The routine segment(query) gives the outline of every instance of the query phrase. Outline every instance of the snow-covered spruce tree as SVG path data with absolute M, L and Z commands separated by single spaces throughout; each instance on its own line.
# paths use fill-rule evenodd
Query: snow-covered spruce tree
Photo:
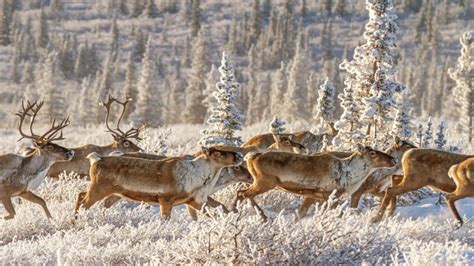
M 334 118 L 335 106 L 334 104 L 335 100 L 336 89 L 334 85 L 333 85 L 326 76 L 325 82 L 320 86 L 316 108 L 316 114 L 315 118 L 319 123 L 320 126 L 324 126 L 325 123 L 332 122 Z
M 399 103 L 397 106 L 397 112 L 393 123 L 392 130 L 392 135 L 400 137 L 401 139 L 408 140 L 412 135 L 412 129 L 410 120 L 410 116 L 404 103 Z
M 42 8 L 40 13 L 39 20 L 38 39 L 38 45 L 42 48 L 46 48 L 49 42 L 49 39 L 48 26 L 45 14 L 43 9 Z
M 112 77 L 113 65 L 113 58 L 114 56 L 112 51 L 110 51 L 103 69 L 100 85 L 98 93 L 98 101 L 106 101 L 106 99 L 113 91 L 113 81 Z
M 395 42 L 395 35 L 398 31 L 398 27 L 394 21 L 396 18 L 392 11 L 393 7 L 391 0 L 366 0 L 366 8 L 369 12 L 369 20 L 365 27 L 366 30 L 364 34 L 365 43 L 357 47 L 354 52 L 353 60 L 349 62 L 345 61 L 340 66 L 340 68 L 347 71 L 348 75 L 345 81 L 345 86 L 351 86 L 354 93 L 354 100 L 361 111 L 362 116 L 355 114 L 355 118 L 364 123 L 355 126 L 356 129 L 366 125 L 368 135 L 366 140 L 376 143 L 376 140 L 383 137 L 381 134 L 377 135 L 377 131 L 382 132 L 390 130 L 389 123 L 393 118 L 391 116 L 396 105 L 394 98 L 394 94 L 403 90 L 404 86 L 396 82 L 394 78 L 393 59 L 393 51 L 396 47 Z
M 276 134 L 277 133 L 282 133 L 286 130 L 284 127 L 286 124 L 286 122 L 282 120 L 277 117 L 274 117 L 269 126 L 269 131 Z
M 208 47 L 207 39 L 208 35 L 207 31 L 203 28 L 198 35 L 198 37 L 193 40 L 192 53 L 191 76 L 185 94 L 185 99 L 186 105 L 183 114 L 184 122 L 196 124 L 200 124 L 204 122 L 206 112 L 206 108 L 201 104 L 204 98 L 203 93 L 205 89 L 205 79 L 210 67 Z
M 272 80 L 270 100 L 270 107 L 272 116 L 281 116 L 281 113 L 284 101 L 284 97 L 288 83 L 287 79 L 286 66 L 282 60 L 279 69 L 274 76 Z
M 18 72 L 19 58 L 19 49 L 16 48 L 14 53 L 13 55 L 12 64 L 10 68 L 10 80 L 15 83 L 18 84 L 20 81 L 20 77 Z M 15 46 L 18 47 L 20 46 Z
M 40 75 L 38 82 L 38 92 L 39 96 L 44 102 L 44 104 L 42 112 L 43 122 L 47 123 L 51 122 L 53 118 L 58 117 L 64 117 L 65 111 L 64 99 L 61 94 L 55 80 L 54 75 L 55 69 L 55 65 L 57 54 L 56 52 L 52 52 L 46 55 L 41 66 L 41 70 Z
M 418 143 L 418 147 L 422 148 L 423 146 L 422 147 L 423 141 L 423 128 L 422 124 L 419 124 L 419 125 L 416 132 L 416 136 Z
M 433 118 L 429 117 L 427 122 L 426 129 L 423 135 L 423 140 L 422 147 L 424 148 L 428 148 L 431 146 L 433 139 L 433 132 L 432 123 L 432 119 Z
M 282 115 L 286 120 L 291 121 L 305 119 L 307 119 L 309 115 L 308 109 L 305 104 L 305 99 L 307 95 L 307 86 L 308 66 L 307 59 L 308 55 L 306 50 L 302 49 L 300 44 L 301 38 L 298 38 L 298 41 L 294 58 L 289 72 L 288 81 L 288 89 L 284 97 L 284 110 Z
M 145 8 L 143 14 L 146 18 L 156 18 L 158 15 L 158 10 L 154 2 L 154 0 L 147 0 L 146 3 Z
M 343 108 L 343 112 L 339 120 L 335 123 L 335 127 L 338 131 L 338 133 L 332 142 L 332 145 L 344 149 L 350 149 L 350 146 L 355 143 L 360 142 L 364 137 L 363 133 L 360 130 L 359 113 L 360 111 L 354 100 L 353 96 L 354 92 L 352 86 L 346 86 L 343 93 L 338 96 L 341 101 L 341 107 Z
M 199 33 L 201 30 L 201 22 L 202 18 L 200 4 L 200 0 L 193 0 L 192 3 L 192 8 L 191 31 L 191 35 L 193 38 L 197 37 Z
M 138 98 L 138 90 L 137 92 L 135 73 L 136 72 L 135 67 L 134 59 L 132 53 L 130 53 L 129 56 L 127 63 L 125 77 L 123 92 L 123 98 L 132 99 L 132 100 L 128 105 L 124 118 L 126 119 L 135 111 L 137 98 Z
M 157 91 L 155 87 L 154 74 L 155 76 L 154 63 L 152 57 L 153 53 L 151 43 L 151 38 L 149 38 L 147 42 L 145 53 L 142 60 L 142 66 L 140 75 L 137 83 L 138 95 L 135 112 L 133 116 L 133 121 L 138 125 L 143 123 L 147 123 L 150 127 L 155 127 L 159 122 L 160 117 L 159 116 L 160 112 L 158 109 L 159 106 L 154 96 Z
M 245 118 L 235 104 L 238 94 L 239 84 L 236 80 L 233 67 L 229 62 L 224 51 L 223 53 L 219 70 L 221 75 L 220 80 L 216 85 L 217 91 L 213 93 L 218 103 L 212 108 L 211 115 L 207 122 L 210 127 L 202 131 L 203 137 L 200 142 L 201 145 L 208 146 L 219 144 L 239 146 L 243 143 L 241 137 L 235 136 L 235 131 L 240 131 Z
M 13 9 L 12 9 L 10 1 L 4 0 L 2 2 L 0 13 L 1 11 L 0 24 L 0 45 L 5 46 L 11 44 L 11 26 L 13 19 Z
M 444 148 L 447 142 L 445 135 L 445 125 L 443 120 L 438 126 L 436 134 L 436 138 L 434 141 L 434 142 L 436 145 L 436 149 L 440 150 L 444 150 Z
M 24 84 L 30 84 L 34 82 L 34 76 L 33 67 L 30 61 L 26 61 L 23 66 L 23 69 L 21 77 L 21 83 Z
M 453 90 L 453 93 L 455 100 L 459 105 L 457 107 L 460 119 L 458 128 L 462 132 L 466 132 L 468 137 L 469 142 L 473 143 L 474 135 L 474 89 L 472 84 L 474 75 L 472 65 L 473 59 L 472 57 L 473 49 L 474 31 L 466 31 L 460 39 L 460 42 L 462 46 L 460 56 L 456 68 L 450 68 L 448 71 L 449 76 L 456 82 L 456 86 Z
M 82 80 L 81 85 L 81 92 L 79 101 L 76 114 L 78 115 L 78 120 L 84 125 L 91 125 L 97 122 L 97 119 L 96 119 L 98 111 L 98 103 L 95 99 L 94 91 L 91 89 L 92 85 L 92 79 L 90 75 Z

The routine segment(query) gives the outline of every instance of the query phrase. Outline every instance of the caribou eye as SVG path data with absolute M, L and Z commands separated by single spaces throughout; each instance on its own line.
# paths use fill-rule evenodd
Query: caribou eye
M 374 151 L 370 151 L 369 154 L 371 157 L 375 157 L 376 156 L 376 152 Z
M 222 156 L 221 152 L 217 151 L 213 153 L 215 155 L 213 156 L 220 157 Z
M 122 144 L 126 147 L 129 147 L 130 145 L 131 144 L 127 141 L 126 141 Z
M 240 169 L 240 167 L 239 166 L 235 166 L 232 168 L 236 171 L 239 171 Z
M 48 151 L 53 151 L 54 149 L 55 148 L 51 145 L 47 145 L 46 148 Z
M 287 141 L 286 139 L 285 144 L 290 145 L 291 143 L 288 139 Z

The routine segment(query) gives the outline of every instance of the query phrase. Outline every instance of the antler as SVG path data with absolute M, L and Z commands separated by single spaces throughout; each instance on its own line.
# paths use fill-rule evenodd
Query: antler
M 31 104 L 28 100 L 27 102 L 27 106 L 25 108 L 24 101 L 22 101 L 22 107 L 21 105 L 22 110 L 18 111 L 15 115 L 19 116 L 20 118 L 18 129 L 21 136 L 21 137 L 18 141 L 24 138 L 32 139 L 35 140 L 39 138 L 39 136 L 35 135 L 32 130 L 32 127 L 35 119 L 38 112 L 41 108 L 43 104 L 43 102 L 37 103 L 37 101 L 32 102 Z M 26 116 L 33 116 L 31 117 L 29 129 L 30 128 L 31 135 L 29 135 L 25 134 L 22 130 L 23 124 Z M 29 114 L 30 110 L 33 114 Z
M 28 100 L 26 108 L 22 100 L 22 110 L 15 114 L 20 117 L 19 127 L 18 128 L 20 133 L 22 137 L 18 140 L 25 138 L 32 139 L 38 141 L 44 141 L 48 142 L 53 141 L 60 140 L 64 139 L 62 133 L 62 129 L 69 125 L 69 118 L 63 119 L 60 123 L 56 125 L 56 120 L 54 119 L 52 123 L 51 128 L 42 135 L 40 136 L 33 132 L 33 126 L 36 118 L 39 111 L 42 107 L 44 102 L 42 101 L 38 103 L 35 101 L 31 104 Z M 30 125 L 29 124 L 30 135 L 25 134 L 22 130 L 22 127 L 26 116 L 31 116 Z M 59 131 L 60 135 L 58 137 L 57 135 Z M 32 112 L 32 114 L 29 113 Z
M 125 131 L 124 137 L 127 138 L 134 138 L 139 141 L 143 139 L 139 137 L 139 133 L 147 127 L 146 123 L 144 123 L 138 128 L 132 128 L 126 132 Z
M 138 140 L 142 140 L 139 136 L 140 131 L 144 129 L 146 125 L 144 124 L 138 128 L 132 128 L 129 130 L 125 132 L 124 131 L 120 129 L 120 124 L 125 114 L 127 106 L 131 101 L 133 99 L 129 98 L 126 98 L 123 102 L 109 95 L 108 100 L 107 102 L 102 102 L 102 104 L 106 109 L 106 126 L 108 130 L 108 132 L 110 132 L 117 137 L 126 138 L 124 139 L 130 138 L 134 138 Z M 122 111 L 117 121 L 116 128 L 114 129 L 111 128 L 108 123 L 110 112 L 111 106 L 113 102 L 116 102 L 122 106 Z
M 51 126 L 52 127 L 39 138 L 43 140 L 50 142 L 51 141 L 63 140 L 64 139 L 62 129 L 69 125 L 70 124 L 69 117 L 65 118 L 61 122 L 56 125 L 56 119 L 53 119 Z M 57 135 L 59 131 L 59 136 L 57 136 Z

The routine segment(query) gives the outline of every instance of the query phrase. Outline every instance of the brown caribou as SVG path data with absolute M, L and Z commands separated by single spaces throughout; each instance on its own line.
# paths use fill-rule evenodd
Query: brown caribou
M 81 176 L 87 176 L 90 166 L 88 158 L 87 160 L 87 155 L 94 152 L 104 156 L 114 151 L 131 152 L 139 152 L 141 149 L 136 144 L 131 141 L 131 139 L 140 140 L 139 134 L 143 129 L 143 127 L 137 128 L 132 128 L 125 132 L 120 127 L 121 121 L 126 111 L 126 107 L 132 99 L 127 99 L 122 102 L 113 97 L 109 96 L 108 101 L 102 103 L 102 104 L 106 110 L 105 124 L 108 130 L 111 134 L 114 140 L 111 144 L 105 146 L 101 146 L 90 144 L 71 149 L 76 153 L 74 159 L 70 161 L 58 162 L 51 167 L 48 173 L 49 177 L 57 178 L 63 172 L 74 172 Z M 113 102 L 118 103 L 123 108 L 116 124 L 116 128 L 112 129 L 109 124 L 109 119 Z
M 74 151 L 55 144 L 54 142 L 63 139 L 62 129 L 69 125 L 68 117 L 57 124 L 55 119 L 48 130 L 41 135 L 33 133 L 33 126 L 37 115 L 43 105 L 43 101 L 38 103 L 36 101 L 32 103 L 27 102 L 27 107 L 22 101 L 22 110 L 15 114 L 20 117 L 18 129 L 21 136 L 20 140 L 24 138 L 31 139 L 34 146 L 29 153 L 25 156 L 14 154 L 8 154 L 0 156 L 0 199 L 8 214 L 4 219 L 12 219 L 16 214 L 12 203 L 11 198 L 18 196 L 24 199 L 41 205 L 47 217 L 52 218 L 45 201 L 43 199 L 32 192 L 40 186 L 44 180 L 47 172 L 53 163 L 60 161 L 70 161 L 74 156 Z M 27 116 L 31 117 L 29 127 L 30 135 L 25 134 L 22 129 L 24 121 Z

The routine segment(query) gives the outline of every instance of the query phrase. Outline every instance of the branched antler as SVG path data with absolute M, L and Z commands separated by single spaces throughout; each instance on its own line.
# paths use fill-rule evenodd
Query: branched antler
M 134 138 L 139 141 L 143 139 L 139 137 L 139 133 L 145 128 L 145 124 L 137 128 L 132 128 L 125 132 L 120 128 L 120 124 L 125 114 L 127 106 L 131 102 L 132 98 L 126 98 L 123 102 L 109 95 L 107 102 L 102 102 L 102 104 L 106 109 L 106 119 L 105 124 L 106 122 L 107 131 L 111 133 L 116 138 L 124 138 L 122 139 Z M 115 129 L 112 129 L 108 123 L 113 102 L 116 102 L 122 106 L 122 111 L 117 121 Z
M 32 139 L 39 142 L 49 142 L 63 139 L 62 129 L 69 125 L 69 118 L 64 119 L 58 124 L 56 124 L 56 120 L 54 119 L 50 128 L 43 135 L 39 136 L 33 132 L 33 126 L 36 118 L 39 111 L 42 107 L 44 102 L 43 101 L 39 102 L 35 101 L 31 104 L 28 100 L 26 107 L 22 100 L 22 110 L 21 110 L 15 114 L 20 117 L 18 129 L 21 136 L 20 140 L 24 138 Z M 30 132 L 30 135 L 28 135 L 22 131 L 23 124 L 26 116 L 31 116 L 29 128 Z M 57 136 L 58 132 L 61 135 Z

